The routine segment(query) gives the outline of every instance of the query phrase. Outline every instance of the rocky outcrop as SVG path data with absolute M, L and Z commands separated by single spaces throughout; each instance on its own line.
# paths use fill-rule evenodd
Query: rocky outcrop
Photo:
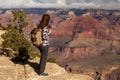
M 9 58 L 4 56 L 0 56 L 0 80 L 72 80 L 70 79 L 75 80 L 80 80 L 78 79 L 87 80 L 93 80 L 90 76 L 86 75 L 79 74 L 75 74 L 66 72 L 64 68 L 61 67 L 54 63 L 47 63 L 46 69 L 45 72 L 47 72 L 49 75 L 45 77 L 46 76 L 40 76 L 37 74 L 37 70 L 36 70 L 38 65 L 39 59 L 40 58 L 37 58 L 33 60 L 31 60 L 27 62 L 24 65 L 19 63 L 20 64 L 16 64 L 9 59 Z

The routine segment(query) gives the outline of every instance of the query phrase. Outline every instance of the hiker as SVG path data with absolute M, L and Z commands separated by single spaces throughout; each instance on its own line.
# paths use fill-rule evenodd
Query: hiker
M 48 14 L 44 14 L 42 17 L 42 19 L 39 24 L 38 27 L 38 28 L 42 29 L 42 43 L 39 47 L 38 45 L 37 47 L 39 50 L 41 54 L 41 56 L 39 66 L 39 73 L 37 74 L 41 75 L 46 76 L 48 75 L 48 73 L 44 73 L 45 68 L 47 60 L 48 53 L 49 45 L 49 38 L 51 30 L 51 26 L 48 26 L 49 20 L 50 20 L 50 16 Z

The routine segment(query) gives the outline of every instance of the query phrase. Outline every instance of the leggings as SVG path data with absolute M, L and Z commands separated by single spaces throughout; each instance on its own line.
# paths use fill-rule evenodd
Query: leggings
M 43 73 L 45 69 L 48 55 L 48 51 L 49 47 L 48 45 L 46 46 L 41 45 L 41 46 L 38 47 L 39 51 L 40 51 L 41 55 L 39 66 L 39 74 Z

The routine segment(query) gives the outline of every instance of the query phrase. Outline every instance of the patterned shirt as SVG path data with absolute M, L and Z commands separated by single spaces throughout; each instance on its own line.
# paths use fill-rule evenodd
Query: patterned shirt
M 49 45 L 49 40 L 50 32 L 49 32 L 47 27 L 46 27 L 44 28 L 43 28 L 42 34 L 43 32 L 42 36 L 43 40 L 43 46 Z

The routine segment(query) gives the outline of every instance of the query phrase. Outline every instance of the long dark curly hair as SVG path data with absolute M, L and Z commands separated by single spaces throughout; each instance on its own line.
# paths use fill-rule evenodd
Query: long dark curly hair
M 50 19 L 50 15 L 48 14 L 44 14 L 42 17 L 42 19 L 39 24 L 38 27 L 40 29 L 42 29 L 48 25 Z

